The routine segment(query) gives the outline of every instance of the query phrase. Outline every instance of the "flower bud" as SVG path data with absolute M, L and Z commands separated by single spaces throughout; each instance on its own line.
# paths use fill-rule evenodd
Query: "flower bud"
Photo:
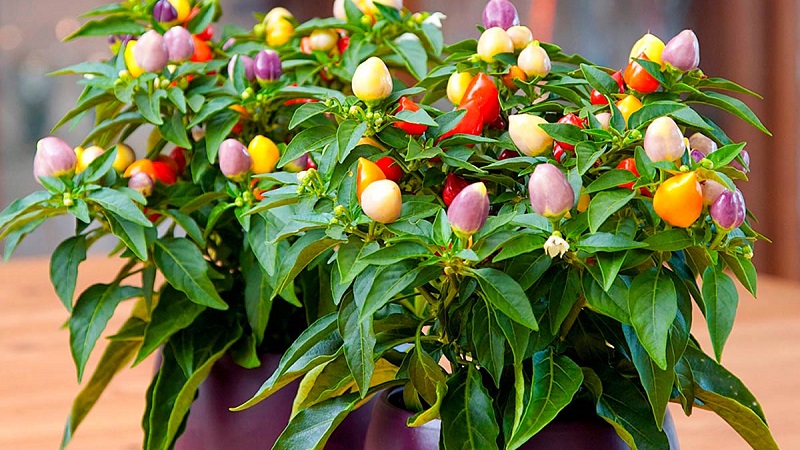
M 255 57 L 253 65 L 253 72 L 256 78 L 260 81 L 274 81 L 279 79 L 282 73 L 282 69 L 280 57 L 275 50 L 261 50 Z
M 514 43 L 502 27 L 493 27 L 485 30 L 480 37 L 477 46 L 477 55 L 485 62 L 490 63 L 494 61 L 494 56 L 501 53 L 509 53 L 514 51 Z
M 655 36 L 649 33 L 647 33 L 638 40 L 633 46 L 630 53 L 630 59 L 637 58 L 641 58 L 640 54 L 644 53 L 648 60 L 655 62 L 663 66 L 662 56 L 665 46 L 662 40 Z
M 154 30 L 150 30 L 140 37 L 133 51 L 134 58 L 137 65 L 147 72 L 157 72 L 163 69 L 167 65 L 169 58 L 168 50 L 164 38 L 159 33 Z
M 354 94 L 361 100 L 367 103 L 373 103 L 384 99 L 390 95 L 393 88 L 393 84 L 390 72 L 383 61 L 379 58 L 373 56 L 360 64 L 355 71 L 352 80 L 352 89 Z
M 676 123 L 670 117 L 664 116 L 656 119 L 649 125 L 646 131 L 643 145 L 646 153 L 652 162 L 662 161 L 673 161 L 682 157 L 685 151 L 685 143 L 683 135 Z
M 700 182 L 703 200 L 703 204 L 707 206 L 712 205 L 722 192 L 727 190 L 723 185 L 716 181 L 709 179 Z
M 468 86 L 473 79 L 473 75 L 467 72 L 453 72 L 449 78 L 446 90 L 448 99 L 455 105 L 458 106 L 461 102 Z
M 42 177 L 58 177 L 64 175 L 70 175 L 74 172 L 77 162 L 76 154 L 68 144 L 59 138 L 50 136 L 42 139 L 37 142 L 37 149 L 33 165 L 34 169 L 33 171 L 34 177 L 38 180 Z
M 153 18 L 157 21 L 161 23 L 170 23 L 174 21 L 178 18 L 178 13 L 174 6 L 166 0 L 159 0 L 155 5 L 153 11 Z
M 514 45 L 514 50 L 520 50 L 525 48 L 529 44 L 533 41 L 532 31 L 526 26 L 517 25 L 509 28 L 506 31 L 508 35 L 511 39 Z
M 683 71 L 689 71 L 697 68 L 700 62 L 699 43 L 695 33 L 691 30 L 686 29 L 681 32 L 670 40 L 664 48 L 662 55 L 663 62 Z
M 315 29 L 310 35 L 310 45 L 312 50 L 324 52 L 328 52 L 335 47 L 339 38 L 338 33 L 331 29 Z
M 505 30 L 520 23 L 517 11 L 513 4 L 507 0 L 489 0 L 484 8 L 482 17 L 484 28 L 489 29 L 493 27 L 498 27 Z
M 168 52 L 168 58 L 170 61 L 179 62 L 189 59 L 193 55 L 195 48 L 191 33 L 185 28 L 181 26 L 174 26 L 165 33 L 163 38 L 165 42 Z
M 508 116 L 508 129 L 509 135 L 519 151 L 528 156 L 538 156 L 543 154 L 549 150 L 553 143 L 553 139 L 538 125 L 547 123 L 547 121 L 541 117 L 530 114 L 517 114 Z
M 453 200 L 447 210 L 447 217 L 455 234 L 464 240 L 476 233 L 486 222 L 489 212 L 490 204 L 489 199 L 485 185 L 481 182 L 477 182 L 469 185 L 460 191 Z
M 732 167 L 742 172 L 746 173 L 750 171 L 749 166 L 750 168 L 750 159 L 749 154 L 746 150 L 742 150 L 740 154 L 741 159 L 745 162 L 743 166 L 738 160 L 734 159 L 730 164 Z
M 743 223 L 746 216 L 746 208 L 744 198 L 740 190 L 736 189 L 733 191 L 725 189 L 717 198 L 711 206 L 710 211 L 711 217 L 715 224 L 720 228 L 727 231 L 737 228 Z
M 543 77 L 549 74 L 551 69 L 551 62 L 548 54 L 538 43 L 538 41 L 534 41 L 523 49 L 518 57 L 517 65 L 525 72 L 528 77 Z
M 233 78 L 235 71 L 235 64 L 240 63 L 244 65 L 244 74 L 246 79 L 250 81 L 255 81 L 254 63 L 253 59 L 246 55 L 234 55 L 231 59 L 228 65 L 228 72 L 229 78 Z
M 116 171 L 121 173 L 124 172 L 126 168 L 135 161 L 136 157 L 135 153 L 131 147 L 121 142 L 117 144 L 117 151 L 115 159 L 113 163 L 113 167 Z
M 240 142 L 235 139 L 227 139 L 220 144 L 219 155 L 219 162 L 221 171 L 226 177 L 234 181 L 241 181 L 250 169 L 252 164 L 252 159 L 246 147 Z
M 574 203 L 574 191 L 563 172 L 557 166 L 547 163 L 538 164 L 531 175 L 529 183 L 529 191 L 532 208 L 537 213 L 551 220 L 557 220 L 564 216 L 572 207 Z
M 128 183 L 128 187 L 139 192 L 147 198 L 152 192 L 154 186 L 154 182 L 147 173 L 143 172 L 138 172 L 130 177 Z
M 366 215 L 376 222 L 385 223 L 390 223 L 395 221 L 400 216 L 402 205 L 402 199 L 401 192 L 398 185 L 394 181 L 383 179 L 372 182 L 368 185 L 359 198 L 362 209 Z

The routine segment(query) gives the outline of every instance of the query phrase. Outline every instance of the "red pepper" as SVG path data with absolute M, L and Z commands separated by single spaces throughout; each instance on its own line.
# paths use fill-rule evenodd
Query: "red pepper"
M 393 124 L 396 127 L 401 129 L 410 135 L 414 136 L 418 136 L 422 134 L 427 130 L 427 126 L 425 125 L 400 121 Z M 404 96 L 400 98 L 398 108 L 393 112 L 396 114 L 401 111 L 410 111 L 414 112 L 419 110 L 420 108 L 416 103 Z
M 169 164 L 163 160 L 157 160 L 152 163 L 155 173 L 155 178 L 163 183 L 167 185 L 171 185 L 177 182 L 177 178 L 176 172 L 171 164 Z M 166 155 L 160 155 L 166 157 Z
M 519 153 L 513 150 L 505 149 L 498 155 L 497 159 L 500 160 L 504 160 L 512 158 L 519 157 L 520 155 Z
M 301 38 L 300 45 L 300 51 L 304 54 L 310 55 L 312 53 L 311 42 L 310 36 L 303 36 L 305 37 Z
M 464 179 L 454 174 L 451 173 L 447 175 L 442 194 L 442 198 L 446 206 L 449 207 L 455 197 L 466 187 L 471 184 Z
M 599 105 L 608 104 L 607 98 L 598 91 L 596 89 L 592 89 L 590 99 L 591 104 L 595 105 Z M 624 93 L 625 87 L 621 71 L 618 71 L 610 76 L 615 80 L 616 80 L 619 86 L 619 92 L 620 94 Z
M 635 158 L 625 158 L 618 164 L 617 169 L 621 169 L 630 171 L 637 177 L 641 176 L 640 175 L 636 167 Z M 619 188 L 633 189 L 635 182 L 629 182 L 618 185 Z M 640 189 L 641 194 L 649 197 L 651 195 L 650 191 L 644 188 Z
M 630 88 L 642 93 L 651 93 L 656 91 L 660 85 L 659 81 L 647 72 L 642 65 L 632 59 L 627 66 L 624 73 L 624 81 Z M 643 53 L 637 58 L 640 59 L 648 60 L 647 56 Z
M 571 113 L 566 115 L 557 121 L 557 123 L 562 124 L 567 124 L 576 126 L 582 129 L 584 128 L 584 123 L 575 113 Z M 565 150 L 574 151 L 574 145 L 568 143 L 556 141 L 556 143 Z
M 213 57 L 213 53 L 210 47 L 207 42 L 201 39 L 198 36 L 194 35 L 192 37 L 194 42 L 195 50 L 193 55 L 191 56 L 190 61 L 195 62 L 205 62 L 210 61 Z
M 177 171 L 178 175 L 182 175 L 184 172 L 187 164 L 187 160 L 186 155 L 187 150 L 183 148 L 179 147 L 175 147 L 170 153 L 169 155 L 176 164 L 177 166 Z
M 337 42 L 337 47 L 340 55 L 344 53 L 345 51 L 349 46 L 350 41 L 350 37 L 346 35 L 340 37 Z
M 473 101 L 461 103 L 457 110 L 466 110 L 466 113 L 461 120 L 454 128 L 447 132 L 437 139 L 437 143 L 453 135 L 458 134 L 478 135 L 482 132 L 483 124 L 480 107 Z
M 471 102 L 475 102 L 480 112 L 483 124 L 490 124 L 495 122 L 499 116 L 500 112 L 499 91 L 489 76 L 481 72 L 471 80 L 461 101 L 461 105 Z
M 196 35 L 198 38 L 204 41 L 210 41 L 213 37 L 214 32 L 213 31 L 213 27 L 210 23 L 204 30 Z
M 559 163 L 563 163 L 566 159 L 566 152 L 562 147 L 562 146 L 557 143 L 555 143 L 553 149 L 554 159 Z
M 403 170 L 400 167 L 395 160 L 390 157 L 386 156 L 381 158 L 376 161 L 376 165 L 379 167 L 386 177 L 386 178 L 395 182 L 399 182 L 404 174 Z

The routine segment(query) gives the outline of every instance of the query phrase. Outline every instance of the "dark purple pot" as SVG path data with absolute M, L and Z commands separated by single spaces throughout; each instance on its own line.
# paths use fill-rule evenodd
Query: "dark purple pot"
M 396 406 L 389 400 L 389 396 L 401 396 L 400 391 L 396 390 L 391 393 L 387 390 L 380 395 L 374 408 L 365 443 L 364 450 L 438 450 L 441 421 L 437 420 L 432 421 L 420 427 L 410 428 L 406 426 L 406 421 L 414 414 Z M 595 416 L 590 416 L 582 418 L 562 420 L 558 418 L 543 429 L 520 448 L 527 450 L 629 450 L 628 446 L 619 438 L 613 428 L 603 420 Z M 673 421 L 668 411 L 665 421 L 665 429 L 669 437 L 672 450 L 680 450 Z
M 175 450 L 239 450 L 270 449 L 289 421 L 293 401 L 299 385 L 298 379 L 253 407 L 240 412 L 230 412 L 229 408 L 243 403 L 252 396 L 276 369 L 281 355 L 268 354 L 263 357 L 261 366 L 254 369 L 245 369 L 237 365 L 227 356 L 214 365 L 209 376 L 200 386 L 197 397 L 191 408 L 185 431 L 176 443 Z M 329 450 L 362 450 L 373 402 L 370 402 L 349 415 L 331 436 L 325 448 Z

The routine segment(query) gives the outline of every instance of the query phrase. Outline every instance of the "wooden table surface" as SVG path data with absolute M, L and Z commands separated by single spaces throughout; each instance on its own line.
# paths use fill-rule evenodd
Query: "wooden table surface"
M 69 350 L 69 332 L 62 327 L 68 316 L 50 286 L 47 261 L 43 259 L 17 260 L 0 266 L 0 375 L 0 449 L 29 450 L 57 449 L 72 399 L 79 389 Z M 800 415 L 797 411 L 800 388 L 800 285 L 762 276 L 757 300 L 743 292 L 740 300 L 738 317 L 731 337 L 726 347 L 723 363 L 746 383 L 761 402 L 778 443 L 785 450 L 800 449 Z M 144 393 L 152 373 L 152 361 L 145 361 L 136 368 L 124 371 L 114 380 L 74 437 L 70 449 L 134 450 L 141 447 L 142 434 L 140 420 L 144 405 Z M 691 418 L 686 418 L 680 410 L 672 405 L 683 450 L 721 449 L 734 450 L 750 448 L 715 414 L 696 409 Z M 78 288 L 113 278 L 116 267 L 105 259 L 91 258 L 82 265 Z M 711 348 L 701 318 L 696 320 L 694 332 L 705 348 Z M 122 323 L 123 315 L 119 314 L 108 326 L 113 331 Z M 93 367 L 100 353 L 96 351 L 88 366 Z M 129 302 L 121 304 L 119 312 L 131 308 Z

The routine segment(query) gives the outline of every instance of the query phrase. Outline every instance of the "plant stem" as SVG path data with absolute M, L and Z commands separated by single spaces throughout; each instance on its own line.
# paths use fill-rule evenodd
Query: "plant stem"
M 586 304 L 585 298 L 582 296 L 578 298 L 578 299 L 573 306 L 564 322 L 562 324 L 559 333 L 559 338 L 561 341 L 565 340 L 569 332 L 576 321 L 582 309 Z

